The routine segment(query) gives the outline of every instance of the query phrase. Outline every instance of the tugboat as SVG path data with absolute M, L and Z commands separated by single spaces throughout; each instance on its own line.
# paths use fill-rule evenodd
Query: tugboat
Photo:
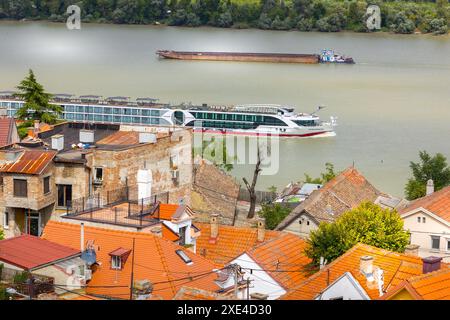
M 319 58 L 321 63 L 338 63 L 353 64 L 355 63 L 353 59 L 353 58 L 338 54 L 335 53 L 334 50 L 327 49 L 323 49 L 321 53 Z

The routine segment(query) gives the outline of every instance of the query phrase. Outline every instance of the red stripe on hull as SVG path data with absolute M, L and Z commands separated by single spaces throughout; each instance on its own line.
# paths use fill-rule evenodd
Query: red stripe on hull
M 290 137 L 309 137 L 314 136 L 328 132 L 326 131 L 318 132 L 303 134 L 278 134 L 258 133 L 254 132 L 236 131 L 205 130 L 199 129 L 193 129 L 194 132 L 201 133 L 207 133 L 222 134 L 237 135 L 258 136 L 269 136 Z

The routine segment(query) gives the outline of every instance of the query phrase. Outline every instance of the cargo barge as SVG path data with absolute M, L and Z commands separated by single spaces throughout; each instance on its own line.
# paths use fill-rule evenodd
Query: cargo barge
M 336 54 L 331 50 L 323 50 L 321 54 L 302 54 L 280 53 L 255 53 L 233 52 L 196 52 L 184 51 L 162 50 L 158 50 L 156 53 L 159 57 L 168 59 L 189 60 L 227 61 L 254 62 L 290 63 L 318 64 L 319 63 L 346 63 L 350 64 L 354 63 L 352 58 Z

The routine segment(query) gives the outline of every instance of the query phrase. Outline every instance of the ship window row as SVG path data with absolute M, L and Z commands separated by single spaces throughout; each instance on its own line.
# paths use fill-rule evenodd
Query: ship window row
M 275 117 L 270 116 L 258 115 L 235 114 L 231 113 L 219 113 L 197 112 L 191 112 L 193 116 L 197 119 L 202 120 L 208 120 L 231 121 L 243 121 L 255 123 L 258 125 L 285 126 L 288 126 L 285 122 Z
M 201 126 L 205 128 L 214 128 L 235 129 L 254 129 L 258 126 L 256 124 L 250 123 L 229 122 L 215 121 L 202 121 L 194 120 L 185 125 L 191 127 L 198 124 L 201 122 Z
M 68 113 L 63 114 L 63 119 L 71 121 L 96 121 L 101 122 L 124 123 L 145 124 L 166 125 L 171 125 L 168 121 L 158 118 L 136 117 L 127 116 L 101 115 L 86 114 Z
M 82 113 L 105 114 L 125 115 L 140 116 L 152 116 L 157 117 L 161 116 L 164 112 L 163 110 L 156 110 L 136 108 L 121 108 L 98 106 L 84 106 L 66 105 L 62 105 L 64 112 L 77 112 Z M 15 110 L 20 108 L 23 103 L 13 102 L 1 102 L 0 106 Z
M 300 126 L 317 126 L 320 124 L 315 120 L 293 120 L 293 122 Z
M 98 106 L 94 107 L 95 106 L 82 106 L 64 105 L 64 112 L 77 112 L 84 113 L 105 114 L 128 115 L 156 116 L 157 117 L 161 115 L 164 112 L 160 110 L 154 110 L 135 108 L 119 108 Z

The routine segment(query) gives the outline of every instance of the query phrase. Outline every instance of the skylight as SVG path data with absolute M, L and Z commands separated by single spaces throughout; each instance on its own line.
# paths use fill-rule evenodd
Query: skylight
M 175 251 L 178 256 L 188 265 L 192 264 L 193 263 L 192 261 L 183 250 L 177 250 Z

